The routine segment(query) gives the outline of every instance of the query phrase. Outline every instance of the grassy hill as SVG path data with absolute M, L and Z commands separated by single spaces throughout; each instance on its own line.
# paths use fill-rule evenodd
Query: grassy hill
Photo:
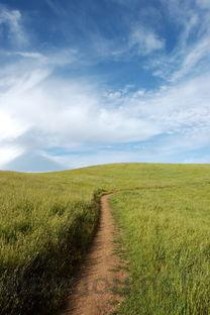
M 128 297 L 120 310 L 121 314 L 210 314 L 210 300 L 208 296 L 210 285 L 209 275 L 210 267 L 209 259 L 210 237 L 208 230 L 210 219 L 210 166 L 206 165 L 121 164 L 92 167 L 78 170 L 41 174 L 25 174 L 10 172 L 0 172 L 0 314 L 14 314 L 18 315 L 37 314 L 51 314 L 59 305 L 66 293 L 76 266 L 81 261 L 94 233 L 99 217 L 99 199 L 101 190 L 116 192 L 112 200 L 113 212 L 118 223 L 122 228 L 122 240 L 125 250 L 125 255 L 129 262 L 131 281 Z

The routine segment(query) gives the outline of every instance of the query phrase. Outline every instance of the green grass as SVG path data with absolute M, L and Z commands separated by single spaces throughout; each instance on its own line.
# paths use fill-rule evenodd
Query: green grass
M 99 201 L 96 195 L 93 200 L 93 190 L 89 190 L 74 192 L 69 183 L 64 183 L 61 176 L 52 180 L 45 176 L 25 175 L 11 173 L 2 173 L 0 177 L 1 181 L 0 194 L 0 212 L 1 216 L 0 229 L 0 314 L 13 314 L 17 315 L 36 314 L 52 314 L 60 305 L 64 296 L 69 290 L 71 278 L 75 268 L 82 258 L 94 233 L 99 217 Z
M 113 197 L 112 204 L 117 221 L 121 228 L 121 240 L 124 246 L 126 260 L 129 261 L 130 278 L 127 297 L 118 314 L 141 315 L 198 315 L 210 314 L 210 199 L 210 183 L 202 183 L 194 185 L 190 182 L 188 187 L 183 185 L 172 188 L 141 189 L 143 190 L 119 193 Z
M 123 241 L 129 258 L 132 283 L 129 296 L 120 312 L 126 314 L 207 314 L 200 307 L 208 307 L 208 257 L 208 243 L 210 239 L 208 231 L 209 209 L 210 165 L 176 165 L 121 164 L 93 167 L 79 170 L 42 174 L 25 174 L 0 171 L 0 314 L 14 315 L 52 314 L 60 305 L 69 288 L 76 266 L 81 262 L 93 235 L 98 221 L 99 211 L 99 202 L 98 195 L 93 198 L 95 190 L 102 189 L 109 191 L 120 191 L 113 200 L 114 210 L 117 220 L 122 227 Z M 196 279 L 191 279 L 193 273 Z

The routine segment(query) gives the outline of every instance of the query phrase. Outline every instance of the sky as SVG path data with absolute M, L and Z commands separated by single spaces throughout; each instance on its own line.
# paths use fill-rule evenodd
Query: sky
M 75 168 L 99 164 L 121 162 L 199 163 L 210 163 L 210 0 L 55 0 L 0 0 L 0 169 L 8 169 L 20 171 L 46 171 Z

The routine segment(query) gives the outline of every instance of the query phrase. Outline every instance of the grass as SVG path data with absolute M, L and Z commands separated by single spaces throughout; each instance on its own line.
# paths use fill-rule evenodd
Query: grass
M 14 315 L 52 314 L 58 309 L 68 290 L 76 267 L 82 260 L 96 228 L 99 215 L 99 193 L 93 193 L 99 190 L 118 191 L 113 200 L 113 206 L 117 221 L 123 228 L 122 238 L 130 263 L 132 282 L 128 298 L 120 311 L 123 314 L 208 314 L 208 271 L 209 265 L 208 261 L 210 236 L 208 230 L 209 211 L 210 165 L 196 165 L 120 164 L 94 167 L 79 170 L 42 174 L 25 174 L 0 171 L 0 314 Z
M 171 188 L 155 188 L 119 193 L 113 197 L 112 204 L 117 221 L 121 228 L 121 236 L 125 251 L 125 258 L 129 261 L 130 279 L 127 298 L 121 307 L 118 314 L 141 315 L 198 315 L 210 314 L 210 228 L 210 183 L 202 183 L 194 185 L 190 182 L 188 186 L 179 186 Z
M 87 190 L 85 196 L 80 196 L 69 189 L 68 185 L 59 181 L 55 183 L 44 176 L 36 176 L 5 173 L 1 173 L 0 208 L 1 217 L 0 232 L 0 314 L 13 314 L 17 315 L 36 314 L 52 314 L 60 305 L 64 296 L 69 289 L 72 276 L 76 265 L 81 261 L 94 233 L 99 217 L 99 200 L 96 193 L 93 197 L 93 192 Z

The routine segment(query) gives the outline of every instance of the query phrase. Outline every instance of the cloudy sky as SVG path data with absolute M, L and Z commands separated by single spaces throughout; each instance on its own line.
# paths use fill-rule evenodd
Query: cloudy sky
M 112 162 L 168 162 L 199 163 L 210 162 L 210 0 L 55 0 L 0 0 L 0 168 L 28 171 L 45 171 Z

